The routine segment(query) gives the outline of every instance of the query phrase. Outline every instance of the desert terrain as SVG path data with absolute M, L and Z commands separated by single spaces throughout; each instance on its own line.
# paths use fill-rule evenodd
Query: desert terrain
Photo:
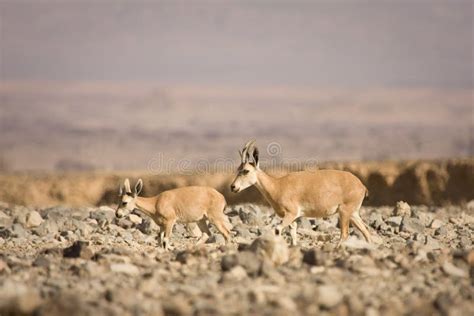
M 374 237 L 374 243 L 368 245 L 355 230 L 339 250 L 335 248 L 339 235 L 336 217 L 323 220 L 300 219 L 298 224 L 299 246 L 289 247 L 285 239 L 274 236 L 272 229 L 279 221 L 268 207 L 251 204 L 240 204 L 228 207 L 225 211 L 233 225 L 233 241 L 227 244 L 216 231 L 205 244 L 196 245 L 196 238 L 182 225 L 176 225 L 171 239 L 172 251 L 165 251 L 158 246 L 156 226 L 148 219 L 134 214 L 117 220 L 112 207 L 64 207 L 34 208 L 1 203 L 0 208 L 0 309 L 2 315 L 265 315 L 307 315 L 311 314 L 334 315 L 468 315 L 474 313 L 473 297 L 474 255 L 472 248 L 474 225 L 474 207 L 472 202 L 465 206 L 434 207 L 416 206 L 400 203 L 395 207 L 363 207 L 361 214 Z
M 2 315 L 262 315 L 312 314 L 335 315 L 465 315 L 474 313 L 473 297 L 474 257 L 472 246 L 474 231 L 474 164 L 471 158 L 452 160 L 356 163 L 325 163 L 312 168 L 334 168 L 353 171 L 368 187 L 371 194 L 360 211 L 374 238 L 373 244 L 366 243 L 359 232 L 352 229 L 349 240 L 339 249 L 335 248 L 340 233 L 337 216 L 324 219 L 298 219 L 299 246 L 289 246 L 287 231 L 282 237 L 274 237 L 273 230 L 280 221 L 255 190 L 250 189 L 238 194 L 230 194 L 228 187 L 233 174 L 223 173 L 184 175 L 169 174 L 153 175 L 142 172 L 7 172 L 0 176 L 0 252 L 0 309 Z M 160 248 L 158 240 L 159 228 L 139 211 L 120 219 L 115 216 L 118 186 L 125 177 L 145 179 L 145 197 L 175 187 L 193 184 L 213 186 L 224 194 L 229 204 L 225 211 L 232 224 L 232 241 L 227 245 L 211 224 L 213 235 L 204 243 L 197 244 L 200 231 L 180 224 L 174 227 L 170 252 Z M 269 171 L 276 176 L 289 172 L 291 166 Z

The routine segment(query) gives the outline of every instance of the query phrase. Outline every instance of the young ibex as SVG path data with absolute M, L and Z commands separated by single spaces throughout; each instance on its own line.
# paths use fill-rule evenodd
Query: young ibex
M 143 187 L 143 182 L 140 178 L 136 185 L 133 194 L 130 188 L 130 183 L 127 178 L 119 190 L 120 202 L 116 211 L 116 217 L 122 217 L 127 215 L 135 209 L 139 210 L 153 219 L 160 226 L 160 235 L 161 245 L 167 250 L 169 246 L 169 238 L 175 222 L 186 223 L 190 223 L 197 222 L 199 229 L 210 236 L 211 234 L 207 225 L 206 219 L 213 223 L 219 231 L 224 236 L 226 241 L 230 239 L 229 223 L 227 218 L 223 212 L 226 206 L 226 202 L 224 196 L 212 188 L 195 186 L 183 187 L 162 192 L 158 195 L 153 197 L 138 197 Z
M 237 175 L 231 186 L 231 191 L 237 193 L 253 185 L 257 188 L 279 216 L 283 218 L 281 224 L 276 229 L 276 234 L 281 234 L 281 230 L 289 226 L 293 246 L 297 243 L 296 219 L 301 216 L 320 218 L 339 213 L 341 231 L 340 240 L 337 247 L 348 238 L 349 224 L 350 222 L 361 231 L 367 241 L 371 241 L 370 233 L 359 215 L 359 210 L 368 190 L 358 178 L 349 172 L 334 170 L 326 170 L 294 172 L 280 178 L 274 178 L 262 171 L 259 166 L 259 153 L 254 141 L 249 141 L 240 152 L 241 163 L 238 168 Z M 252 155 L 254 161 L 249 161 Z M 251 156 L 249 152 L 254 148 Z

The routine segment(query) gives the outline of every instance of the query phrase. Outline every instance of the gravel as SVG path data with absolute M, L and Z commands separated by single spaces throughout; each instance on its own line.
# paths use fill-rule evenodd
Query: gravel
M 273 228 L 280 221 L 268 207 L 246 204 L 229 207 L 226 211 L 233 225 L 233 240 L 226 244 L 213 226 L 207 243 L 196 244 L 199 234 L 191 235 L 185 225 L 177 225 L 171 239 L 172 251 L 165 251 L 159 247 L 157 226 L 146 217 L 133 214 L 125 218 L 116 219 L 114 210 L 106 206 L 98 208 L 71 208 L 62 206 L 40 209 L 2 204 L 0 215 L 0 314 L 69 315 L 280 315 L 295 314 L 355 315 L 410 314 L 463 315 L 474 314 L 474 253 L 472 249 L 474 208 L 456 206 L 432 208 L 400 204 L 395 207 L 362 208 L 361 216 L 368 225 L 375 242 L 368 245 L 352 227 L 349 238 L 339 249 L 335 249 L 340 232 L 337 226 L 337 215 L 328 219 L 299 219 L 299 246 L 289 246 L 289 232 L 285 231 L 282 236 L 273 236 Z

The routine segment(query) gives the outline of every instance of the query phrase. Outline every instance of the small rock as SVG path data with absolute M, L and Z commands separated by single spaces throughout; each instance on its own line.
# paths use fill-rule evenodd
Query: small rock
M 260 226 L 262 223 L 262 218 L 261 220 L 262 214 L 261 209 L 257 206 L 255 205 L 249 204 L 239 208 L 239 216 L 243 223 L 253 226 Z
M 225 242 L 225 238 L 220 234 L 213 234 L 207 239 L 206 243 L 208 244 L 215 243 L 220 244 L 224 244 Z
M 228 271 L 232 269 L 234 267 L 238 265 L 238 260 L 236 255 L 224 255 L 221 260 L 221 269 L 224 271 Z
M 130 263 L 115 263 L 110 265 L 110 268 L 112 272 L 121 273 L 132 276 L 136 276 L 139 275 L 140 271 L 139 271 L 138 267 Z
M 33 261 L 32 265 L 36 267 L 42 267 L 44 268 L 49 267 L 50 263 L 50 262 L 44 255 L 40 255 Z
M 94 256 L 94 252 L 88 247 L 89 243 L 90 242 L 82 241 L 76 241 L 69 247 L 64 249 L 63 254 L 64 258 L 80 258 L 88 260 L 90 259 Z
M 12 218 L 6 214 L 2 211 L 0 211 L 0 227 L 10 227 L 13 223 L 13 218 Z
M 372 250 L 376 248 L 375 245 L 371 244 L 364 240 L 358 238 L 354 236 L 349 236 L 349 238 L 343 242 L 342 242 L 341 246 L 345 248 L 352 249 L 365 249 Z
M 245 239 L 252 239 L 253 236 L 252 235 L 249 231 L 248 226 L 242 224 L 238 224 L 234 226 L 233 225 L 232 232 L 233 230 L 236 234 L 234 235 L 237 237 L 241 237 Z
M 28 213 L 26 219 L 26 227 L 31 228 L 40 226 L 43 222 L 44 221 L 41 216 L 37 211 L 32 211 Z
M 375 211 L 370 214 L 368 222 L 370 226 L 374 228 L 375 229 L 379 230 L 385 223 L 381 214 Z
M 305 217 L 300 217 L 296 220 L 297 222 L 298 229 L 299 228 L 303 229 L 312 230 L 313 229 L 312 225 L 309 219 Z
M 317 248 L 313 248 L 305 252 L 303 256 L 303 262 L 314 266 L 323 266 L 328 258 L 327 253 Z
M 411 215 L 411 208 L 409 204 L 403 201 L 398 201 L 396 205 L 396 206 L 392 212 L 393 215 L 396 216 L 406 216 L 410 217 Z
M 148 218 L 144 218 L 146 219 L 142 219 L 142 223 L 137 225 L 137 229 L 143 233 L 143 234 L 150 235 L 156 230 L 155 228 L 156 224 L 150 219 Z
M 412 217 L 417 218 L 423 226 L 428 227 L 430 227 L 429 226 L 433 220 L 433 214 L 429 213 L 428 213 L 425 211 L 418 210 L 414 210 L 412 213 Z
M 59 228 L 57 223 L 55 220 L 51 219 L 46 219 L 48 220 L 43 221 L 41 225 L 35 228 L 34 231 L 37 235 L 42 237 L 47 235 L 50 234 L 56 234 L 59 232 Z
M 464 278 L 468 277 L 468 273 L 462 269 L 460 268 L 455 266 L 455 265 L 448 261 L 445 261 L 442 266 L 442 270 L 448 275 L 455 277 Z
M 391 216 L 393 217 L 389 217 L 386 221 L 387 224 L 393 227 L 399 227 L 401 225 L 402 221 L 403 218 L 400 216 Z
M 133 227 L 134 224 L 129 220 L 125 218 L 120 218 L 117 223 L 117 225 L 123 228 L 128 229 L 132 227 Z
M 28 233 L 22 225 L 18 223 L 14 223 L 11 229 L 12 238 L 13 237 L 24 238 L 28 236 Z
M 142 223 L 142 218 L 139 216 L 135 214 L 132 214 L 128 215 L 128 220 L 133 223 L 133 224 L 138 225 Z
M 434 233 L 435 236 L 445 237 L 448 233 L 447 228 L 446 230 L 446 226 L 442 226 L 438 228 L 437 228 Z
M 466 204 L 468 210 L 474 211 L 474 200 L 470 200 L 467 204 L 467 206 Z
M 245 269 L 241 266 L 236 266 L 234 267 L 224 275 L 226 280 L 239 281 L 243 280 L 243 279 L 247 278 L 247 273 Z
M 318 301 L 319 305 L 325 308 L 329 309 L 336 306 L 337 305 L 342 301 L 343 297 L 342 293 L 341 292 L 337 287 L 329 285 L 323 285 L 318 288 Z
M 114 222 L 116 216 L 115 214 L 115 210 L 111 208 L 108 206 L 102 206 L 98 208 L 100 209 L 90 212 L 90 218 L 95 219 L 99 222 L 99 223 L 104 222 L 109 224 Z
M 289 253 L 288 246 L 285 240 L 280 236 L 276 236 L 269 232 L 263 236 L 258 238 L 251 244 L 249 249 L 257 254 L 261 254 L 268 258 L 272 262 L 276 265 L 279 265 L 288 261 L 289 257 Z
M 400 227 L 401 231 L 411 233 L 409 234 L 419 233 L 423 233 L 425 230 L 425 225 L 423 225 L 419 219 L 415 218 L 407 217 L 403 217 L 403 219 Z
M 262 264 L 262 260 L 256 256 L 253 252 L 247 251 L 242 251 L 237 254 L 237 263 L 245 269 L 248 275 L 254 277 L 260 275 L 261 271 Z
M 435 219 L 431 222 L 430 227 L 430 228 L 437 229 L 444 226 L 445 224 L 444 222 L 438 219 Z
M 424 248 L 428 250 L 437 250 L 442 249 L 442 247 L 440 243 L 435 239 L 427 235 Z

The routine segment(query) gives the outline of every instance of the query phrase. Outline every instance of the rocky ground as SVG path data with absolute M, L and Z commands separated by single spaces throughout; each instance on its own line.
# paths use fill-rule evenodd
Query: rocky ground
M 397 207 L 362 208 L 361 214 L 374 236 L 374 244 L 366 244 L 358 232 L 351 230 L 351 236 L 341 249 L 334 250 L 339 234 L 336 218 L 321 220 L 299 220 L 299 247 L 288 247 L 285 239 L 271 235 L 272 228 L 278 221 L 268 208 L 247 204 L 229 207 L 226 211 L 234 228 L 233 242 L 225 246 L 221 235 L 215 234 L 205 244 L 195 245 L 197 239 L 188 227 L 177 225 L 171 239 L 174 249 L 166 252 L 158 247 L 157 228 L 149 219 L 134 215 L 118 220 L 114 217 L 114 210 L 106 206 L 98 208 L 79 208 L 57 207 L 42 209 L 0 204 L 0 315 L 32 314 L 39 315 L 177 315 L 248 314 L 281 315 L 295 314 L 382 315 L 414 314 L 421 315 L 474 315 L 474 253 L 472 246 L 474 231 L 474 207 L 412 207 L 400 202 Z

